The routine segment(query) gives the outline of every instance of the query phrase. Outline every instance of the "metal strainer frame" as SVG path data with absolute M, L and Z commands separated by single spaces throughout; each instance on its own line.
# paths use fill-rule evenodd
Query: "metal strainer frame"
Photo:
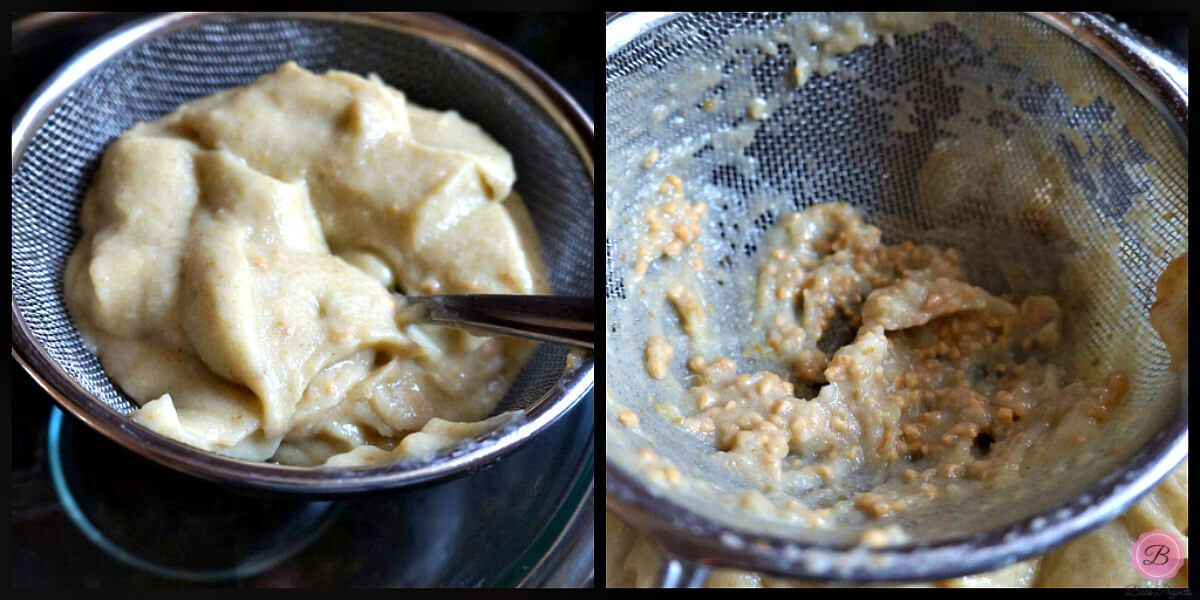
M 165 437 L 139 426 L 89 392 L 52 358 L 24 321 L 14 290 L 11 309 L 13 357 L 62 408 L 113 441 L 143 457 L 180 472 L 230 486 L 259 492 L 294 494 L 315 497 L 333 497 L 429 484 L 481 468 L 516 450 L 563 415 L 593 388 L 594 357 L 576 354 L 549 389 L 527 406 L 523 417 L 429 459 L 409 460 L 374 468 L 352 469 L 296 467 L 240 460 L 209 453 Z M 589 178 L 594 182 L 593 123 L 571 96 L 536 66 L 496 40 L 442 15 L 423 13 L 179 13 L 146 18 L 108 34 L 70 59 L 33 95 L 14 124 L 12 138 L 12 166 L 14 174 L 35 134 L 67 96 L 86 78 L 123 53 L 171 33 L 219 21 L 243 18 L 312 21 L 368 27 L 410 36 L 441 46 L 474 61 L 523 93 L 543 113 L 570 145 Z
M 1125 464 L 1074 499 L 1024 519 L 987 532 L 934 543 L 913 544 L 881 549 L 804 544 L 780 537 L 735 530 L 654 493 L 640 480 L 606 460 L 606 508 L 630 526 L 646 535 L 664 553 L 658 580 L 663 587 L 695 587 L 703 584 L 711 567 L 739 568 L 810 580 L 848 582 L 891 582 L 945 578 L 991 570 L 1040 553 L 1118 516 L 1165 476 L 1188 455 L 1187 364 L 1185 360 L 1180 377 L 1181 407 L 1176 419 L 1158 433 Z M 1032 17 L 1075 39 L 1111 66 L 1150 102 L 1172 129 L 1183 150 L 1187 151 L 1188 121 L 1187 66 L 1153 42 L 1126 29 L 1107 16 L 1083 13 L 1028 13 Z M 615 13 L 606 18 L 606 58 L 640 35 L 674 18 L 680 13 Z

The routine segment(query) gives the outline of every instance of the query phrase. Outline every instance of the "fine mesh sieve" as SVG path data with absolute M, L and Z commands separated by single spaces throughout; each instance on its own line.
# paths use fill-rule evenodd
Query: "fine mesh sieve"
M 1187 419 L 1186 373 L 1168 372 L 1169 355 L 1146 317 L 1166 262 L 1187 251 L 1187 68 L 1105 17 L 1082 14 L 959 14 L 840 56 L 836 70 L 797 87 L 792 68 L 808 48 L 794 48 L 798 21 L 830 22 L 831 15 L 661 13 L 617 15 L 606 26 L 606 479 L 608 509 L 650 537 L 670 556 L 663 571 L 669 583 L 697 583 L 706 566 L 730 566 L 807 579 L 882 581 L 941 578 L 998 567 L 1040 552 L 1115 516 L 1186 456 Z M 1131 390 L 1095 445 L 1061 461 L 1071 466 L 1068 477 L 1038 479 L 1033 472 L 1018 505 L 957 506 L 936 518 L 904 523 L 916 541 L 880 550 L 746 516 L 734 508 L 659 486 L 642 477 L 637 450 L 648 447 L 686 476 L 712 480 L 719 490 L 736 490 L 738 482 L 700 458 L 698 443 L 654 409 L 664 393 L 646 374 L 643 350 L 660 308 L 638 299 L 645 291 L 631 269 L 646 211 L 667 174 L 679 176 L 688 200 L 705 202 L 709 210 L 701 235 L 711 276 L 698 281 L 723 335 L 715 343 L 722 356 L 738 358 L 754 332 L 742 315 L 751 301 L 759 241 L 781 214 L 833 199 L 859 206 L 892 244 L 908 239 L 957 249 L 964 258 L 965 278 L 999 294 L 1054 294 L 1065 305 L 1070 367 L 1083 379 L 1122 368 L 1130 375 Z M 682 330 L 663 319 L 662 332 L 675 348 L 688 347 Z M 639 419 L 636 429 L 621 425 L 613 406 L 632 409 Z
M 485 130 L 513 153 L 521 193 L 539 233 L 552 291 L 556 294 L 586 296 L 594 294 L 592 123 L 571 98 L 538 69 L 492 39 L 446 18 L 433 15 L 319 14 L 178 14 L 148 19 L 114 33 L 81 53 L 55 74 L 23 112 L 13 131 L 13 173 L 12 310 L 14 355 L 65 409 L 131 450 L 182 471 L 213 480 L 263 490 L 326 495 L 367 491 L 428 482 L 484 465 L 519 446 L 574 405 L 592 387 L 593 359 L 557 345 L 542 344 L 494 412 L 523 409 L 524 417 L 431 458 L 360 470 L 291 467 L 234 460 L 204 453 L 149 432 L 124 417 L 137 406 L 106 377 L 97 359 L 87 351 L 64 306 L 62 277 L 65 261 L 78 239 L 77 208 L 108 143 L 137 122 L 157 119 L 184 102 L 252 81 L 291 59 L 315 73 L 335 68 L 363 75 L 375 73 L 421 106 L 456 111 Z

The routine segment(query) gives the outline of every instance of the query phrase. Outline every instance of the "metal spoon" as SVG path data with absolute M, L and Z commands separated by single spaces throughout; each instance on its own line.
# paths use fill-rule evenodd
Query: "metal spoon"
M 399 309 L 414 320 L 458 326 L 495 333 L 569 345 L 590 350 L 594 349 L 594 298 L 575 296 L 479 294 L 437 296 L 412 296 L 394 295 Z

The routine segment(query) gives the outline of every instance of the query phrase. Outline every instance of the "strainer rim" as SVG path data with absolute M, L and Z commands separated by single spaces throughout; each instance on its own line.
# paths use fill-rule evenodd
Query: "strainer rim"
M 989 571 L 1040 554 L 1119 516 L 1169 474 L 1188 455 L 1187 392 L 1174 425 L 1162 430 L 1127 461 L 1080 494 L 1037 513 L 991 530 L 932 542 L 903 544 L 877 549 L 859 545 L 835 545 L 797 542 L 775 536 L 750 534 L 732 530 L 681 505 L 656 496 L 640 479 L 630 474 L 606 459 L 606 508 L 641 531 L 649 531 L 653 540 L 668 550 L 667 560 L 683 558 L 699 565 L 751 569 L 781 576 L 840 582 L 895 582 L 940 579 Z M 792 557 L 790 562 L 814 565 L 838 565 L 821 570 L 787 572 L 779 569 L 783 555 Z M 669 522 L 682 523 L 692 532 L 708 532 L 712 537 L 682 534 Z

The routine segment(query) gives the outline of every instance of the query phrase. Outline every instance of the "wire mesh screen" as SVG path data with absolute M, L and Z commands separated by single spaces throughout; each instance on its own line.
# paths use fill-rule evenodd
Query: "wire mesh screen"
M 1187 251 L 1187 155 L 1159 113 L 1112 69 L 1083 46 L 1037 20 L 1020 14 L 961 14 L 922 31 L 863 47 L 838 58 L 837 70 L 797 86 L 795 38 L 781 34 L 790 14 L 684 14 L 658 24 L 609 57 L 606 66 L 606 329 L 606 386 L 624 406 L 649 409 L 659 393 L 646 375 L 643 351 L 654 311 L 638 300 L 632 264 L 659 186 L 669 174 L 680 177 L 688 200 L 709 205 L 701 236 L 708 274 L 699 284 L 722 334 L 717 351 L 740 362 L 746 340 L 755 338 L 745 314 L 752 302 L 760 240 L 781 215 L 824 201 L 844 201 L 862 208 L 890 244 L 908 240 L 956 249 L 964 259 L 964 278 L 997 294 L 1056 296 L 1064 306 L 1069 365 L 1082 379 L 1117 369 L 1128 371 L 1132 387 L 1102 452 L 1107 453 L 1046 494 L 1044 505 L 1063 498 L 1144 444 L 1179 405 L 1178 376 L 1167 371 L 1169 356 L 1147 319 L 1157 280 L 1169 260 Z M 694 442 L 686 442 L 650 409 L 637 432 L 609 426 L 609 457 L 650 444 L 676 464 L 700 472 Z M 682 331 L 666 323 L 663 333 L 675 349 L 689 345 Z M 965 528 L 974 531 L 991 524 L 979 521 Z
M 95 357 L 87 351 L 66 310 L 61 288 L 64 262 L 78 239 L 77 209 L 106 145 L 137 122 L 155 120 L 187 101 L 255 80 L 290 59 L 317 73 L 336 68 L 363 75 L 375 73 L 420 105 L 441 110 L 455 110 L 479 125 L 513 154 L 518 178 L 516 188 L 526 202 L 540 236 L 551 287 L 558 294 L 592 295 L 594 287 L 592 180 L 587 167 L 568 138 L 545 111 L 509 81 L 476 60 L 421 37 L 359 24 L 257 17 L 209 23 L 175 31 L 119 53 L 69 93 L 39 129 L 12 175 L 13 211 L 13 300 L 30 331 L 62 368 L 109 407 L 126 414 L 137 406 L 112 385 Z M 563 347 L 542 344 L 496 411 L 530 407 L 550 393 L 563 375 L 567 352 Z

